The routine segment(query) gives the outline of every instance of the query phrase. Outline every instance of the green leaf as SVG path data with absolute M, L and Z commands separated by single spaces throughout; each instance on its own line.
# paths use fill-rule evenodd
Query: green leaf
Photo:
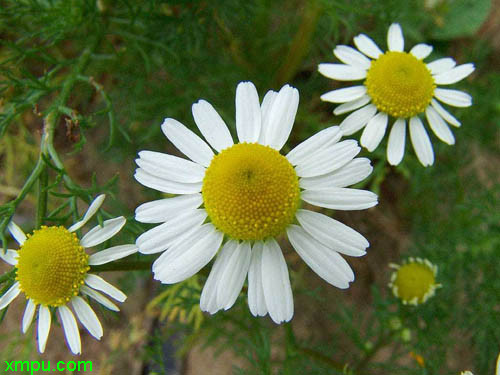
M 439 15 L 436 20 L 437 26 L 432 34 L 433 38 L 444 40 L 460 37 L 470 36 L 476 33 L 479 28 L 486 19 L 491 9 L 491 0 L 456 0 L 452 1 L 448 0 L 443 8 L 443 13 Z

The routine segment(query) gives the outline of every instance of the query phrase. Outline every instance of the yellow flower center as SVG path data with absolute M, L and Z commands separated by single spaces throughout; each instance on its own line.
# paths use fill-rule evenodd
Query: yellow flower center
M 77 295 L 89 268 L 88 263 L 88 257 L 75 234 L 70 232 L 62 226 L 43 227 L 33 232 L 20 248 L 17 266 L 17 279 L 20 284 L 20 288 L 28 298 L 32 299 L 35 303 L 50 306 L 60 306 L 66 304 L 73 296 Z
M 425 302 L 427 298 L 433 295 L 434 291 L 438 286 L 435 280 L 435 269 L 433 269 L 431 264 L 427 261 L 421 259 L 402 265 L 397 271 L 391 285 L 396 296 L 406 302 L 415 304 Z
M 430 71 L 422 60 L 420 60 L 411 54 L 403 52 L 394 52 L 390 51 L 382 55 L 376 60 L 372 61 L 371 65 L 367 73 L 365 84 L 368 94 L 379 111 L 384 112 L 394 117 L 409 118 L 425 111 L 425 110 L 430 103 L 436 86 Z
M 286 158 L 273 148 L 254 143 L 240 143 L 224 150 L 212 159 L 203 179 L 202 193 L 205 208 L 213 224 L 221 231 L 234 239 L 243 240 L 261 240 L 267 237 L 276 236 L 282 233 L 293 220 L 299 204 L 300 193 L 297 175 L 293 167 Z

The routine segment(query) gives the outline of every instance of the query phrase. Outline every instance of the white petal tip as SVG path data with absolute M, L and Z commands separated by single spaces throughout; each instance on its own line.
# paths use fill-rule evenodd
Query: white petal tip
M 388 163 L 392 166 L 394 166 L 394 167 L 399 165 L 401 161 L 400 159 L 399 161 L 388 159 Z

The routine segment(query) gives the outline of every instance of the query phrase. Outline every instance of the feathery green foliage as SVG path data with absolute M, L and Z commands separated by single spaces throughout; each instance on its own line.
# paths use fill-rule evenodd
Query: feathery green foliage
M 95 271 L 121 270 L 127 274 L 123 283 L 127 292 L 150 296 L 140 303 L 151 306 L 153 324 L 139 350 L 152 374 L 167 365 L 163 344 L 175 335 L 180 357 L 199 344 L 217 354 L 232 352 L 234 374 L 456 374 L 468 368 L 476 374 L 493 374 L 500 336 L 498 320 L 500 280 L 500 185 L 498 180 L 500 104 L 500 72 L 494 68 L 499 50 L 478 30 L 490 11 L 491 1 L 479 0 L 466 12 L 461 11 L 471 1 L 324 0 L 256 1 L 64 0 L 5 0 L 0 9 L 0 112 L 0 231 L 4 249 L 9 245 L 6 227 L 15 214 L 28 232 L 44 224 L 69 224 L 80 216 L 81 208 L 100 192 L 110 194 L 116 199 L 98 214 L 98 221 L 122 214 L 129 219 L 125 230 L 112 243 L 131 242 L 149 226 L 133 221 L 133 209 L 141 202 L 161 197 L 150 189 L 142 189 L 133 179 L 133 160 L 139 149 L 162 151 L 169 147 L 159 128 L 164 117 L 172 117 L 195 129 L 190 106 L 201 97 L 212 103 L 235 134 L 234 99 L 236 83 L 246 80 L 254 82 L 261 95 L 288 82 L 300 90 L 300 106 L 288 148 L 342 119 L 332 115 L 333 106 L 319 100 L 321 94 L 337 86 L 317 73 L 317 63 L 334 61 L 331 51 L 336 44 L 352 45 L 352 37 L 363 32 L 384 46 L 387 27 L 392 21 L 402 23 L 409 45 L 424 42 L 434 45 L 433 59 L 450 55 L 460 62 L 475 62 L 476 74 L 457 86 L 473 94 L 474 107 L 453 111 L 463 125 L 455 131 L 456 146 L 433 142 L 437 162 L 430 168 L 422 168 L 408 145 L 404 161 L 396 169 L 387 165 L 384 140 L 374 153 L 362 152 L 373 161 L 374 173 L 362 185 L 380 194 L 379 204 L 368 216 L 356 215 L 341 217 L 370 240 L 369 254 L 353 263 L 357 279 L 347 293 L 322 284 L 302 263 L 290 263 L 296 315 L 293 321 L 279 326 L 266 319 L 251 316 L 244 292 L 231 310 L 202 316 L 198 306 L 200 290 L 210 270 L 204 269 L 196 280 L 171 286 L 149 285 L 151 263 L 157 256 L 134 256 L 111 265 L 94 267 Z M 443 286 L 427 303 L 414 307 L 401 305 L 386 287 L 391 272 L 387 264 L 412 255 L 427 258 L 439 267 L 438 280 Z M 14 359 L 13 344 L 19 356 L 33 351 L 33 341 L 5 335 L 2 330 L 1 359 Z M 1 295 L 15 281 L 13 272 L 0 276 Z M 114 357 L 114 363 L 130 360 L 125 350 Z

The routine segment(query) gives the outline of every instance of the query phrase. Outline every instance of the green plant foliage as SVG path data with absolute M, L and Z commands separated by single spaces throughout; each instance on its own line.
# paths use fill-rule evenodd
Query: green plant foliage
M 492 0 L 446 0 L 444 1 L 437 1 L 435 6 L 436 10 L 435 21 L 437 25 L 432 34 L 436 39 L 447 40 L 460 37 L 472 36 L 476 32 L 489 15 L 492 5 Z
M 404 29 L 406 50 L 418 42 L 435 45 L 429 61 L 450 55 L 459 63 L 475 62 L 475 74 L 453 87 L 471 93 L 474 107 L 451 110 L 463 125 L 453 129 L 457 144 L 448 147 L 429 132 L 436 158 L 433 168 L 421 167 L 407 139 L 405 158 L 399 166 L 391 168 L 386 161 L 387 136 L 373 153 L 360 152 L 372 161 L 374 173 L 357 187 L 373 190 L 380 196 L 378 205 L 366 214 L 327 213 L 363 233 L 371 243 L 367 256 L 351 260 L 357 278 L 348 291 L 338 290 L 315 277 L 291 249 L 284 247 L 295 297 L 295 316 L 292 322 L 277 326 L 267 317 L 253 317 L 248 309 L 246 285 L 233 308 L 210 316 L 199 309 L 200 294 L 211 266 L 184 282 L 165 286 L 151 278 L 151 264 L 159 255 L 135 255 L 113 264 L 93 267 L 94 272 L 120 271 L 120 283 L 149 323 L 140 329 L 129 325 L 129 310 L 115 319 L 107 313 L 103 341 L 91 343 L 110 356 L 105 360 L 94 358 L 94 366 L 116 369 L 134 363 L 145 372 L 158 373 L 173 361 L 163 350 L 167 344 L 176 346 L 176 356 L 185 360 L 192 351 L 203 349 L 217 360 L 223 353 L 230 358 L 229 368 L 234 374 L 456 375 L 467 368 L 476 374 L 493 374 L 500 338 L 499 312 L 500 198 L 499 164 L 500 74 L 497 70 L 499 49 L 478 31 L 492 10 L 491 0 L 400 1 L 342 0 L 169 1 L 151 0 L 4 0 L 0 9 L 0 229 L 3 249 L 14 245 L 6 228 L 13 216 L 27 232 L 42 225 L 69 225 L 81 217 L 82 209 L 100 192 L 113 196 L 97 216 L 97 222 L 120 215 L 127 217 L 127 227 L 105 247 L 131 242 L 151 226 L 133 221 L 136 205 L 167 196 L 141 187 L 133 178 L 137 151 L 147 150 L 176 152 L 159 127 L 165 117 L 175 118 L 197 132 L 191 112 L 192 104 L 202 98 L 212 103 L 235 135 L 235 88 L 239 81 L 254 81 L 262 99 L 266 91 L 289 83 L 300 90 L 300 103 L 294 128 L 284 152 L 327 126 L 339 124 L 345 116 L 333 116 L 333 104 L 320 101 L 320 94 L 343 86 L 316 73 L 318 63 L 336 62 L 331 50 L 338 44 L 351 45 L 353 36 L 365 32 L 385 50 L 387 26 L 398 21 Z M 411 256 L 426 258 L 439 267 L 437 281 L 443 286 L 424 305 L 403 306 L 387 287 L 391 271 L 388 264 Z M 22 318 L 9 308 L 0 312 L 0 357 L 15 361 L 17 353 L 37 359 L 34 337 L 12 335 L 6 320 L 19 322 Z M 0 296 L 14 283 L 14 270 L 0 276 Z M 121 331 L 120 350 L 112 348 L 107 322 L 114 335 Z M 360 132 L 350 137 L 359 140 Z

